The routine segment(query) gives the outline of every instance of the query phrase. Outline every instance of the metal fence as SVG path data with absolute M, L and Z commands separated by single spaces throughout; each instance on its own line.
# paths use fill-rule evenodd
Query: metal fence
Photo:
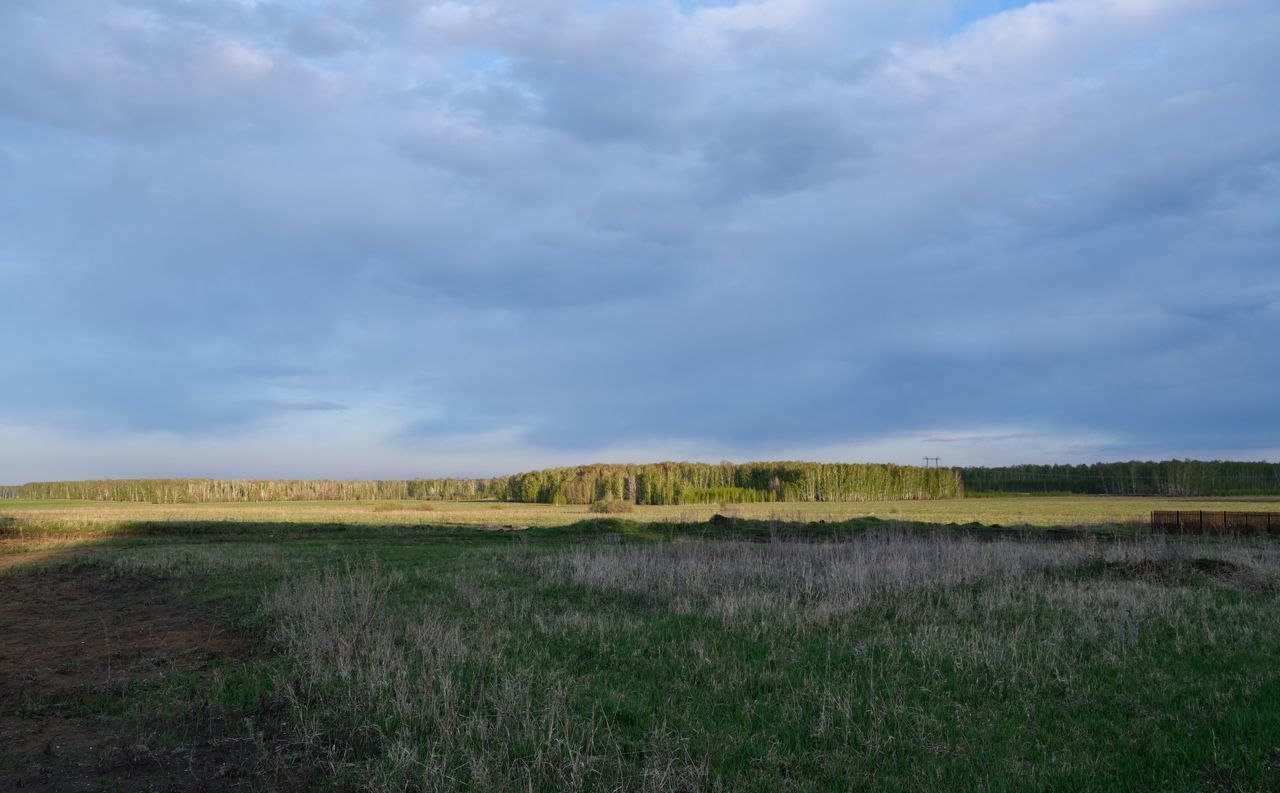
M 1181 534 L 1263 534 L 1280 535 L 1280 513 L 1274 512 L 1185 511 L 1152 511 L 1151 516 L 1151 529 L 1157 532 Z

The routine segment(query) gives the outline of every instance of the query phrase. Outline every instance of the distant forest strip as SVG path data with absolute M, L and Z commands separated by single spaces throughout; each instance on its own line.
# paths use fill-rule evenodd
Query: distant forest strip
M 465 500 L 488 499 L 526 503 L 579 504 L 615 500 L 658 505 L 761 502 L 918 500 L 961 497 L 963 490 L 958 471 L 883 464 L 781 462 L 712 464 L 669 462 L 640 465 L 599 464 L 541 470 L 487 479 L 431 479 L 363 481 L 311 480 L 143 479 L 29 483 L 18 487 L 15 496 L 26 499 L 65 499 L 163 503 L 343 500 Z
M 120 479 L 29 483 L 18 486 L 16 497 L 26 499 L 63 499 L 105 501 L 167 503 L 314 501 L 341 500 L 473 500 L 493 497 L 494 479 L 338 480 L 270 480 L 176 479 Z
M 987 468 L 960 468 L 965 491 L 969 495 L 988 493 L 1057 493 L 1132 496 L 1194 497 L 1272 495 L 1280 494 L 1280 463 L 1250 462 L 1172 460 L 1160 462 L 1140 461 L 1078 465 L 1027 465 Z
M 57 499 L 165 503 L 357 500 L 495 500 L 526 503 L 581 504 L 613 500 L 656 505 L 768 502 L 920 500 L 1007 493 L 1190 497 L 1280 495 L 1280 464 L 1259 462 L 1176 461 L 1101 463 L 1082 465 L 1033 465 L 945 469 L 877 464 L 785 462 L 724 463 L 716 464 L 673 462 L 637 465 L 598 464 L 533 471 L 508 476 L 478 479 L 318 480 L 139 479 L 33 483 L 0 488 L 0 498 Z
M 876 464 L 785 462 L 725 463 L 715 464 L 668 462 L 643 465 L 594 465 L 540 470 L 507 477 L 505 493 L 499 497 L 510 501 L 561 504 L 580 504 L 603 500 L 622 500 L 642 504 L 686 504 L 764 502 L 920 500 L 958 497 L 964 493 L 958 472 L 945 469 Z

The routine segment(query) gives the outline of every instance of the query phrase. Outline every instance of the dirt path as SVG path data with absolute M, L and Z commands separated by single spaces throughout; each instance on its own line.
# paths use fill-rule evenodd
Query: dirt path
M 57 548 L 47 550 L 0 554 L 0 574 L 53 559 L 64 558 L 91 552 L 89 549 L 77 548 Z
M 188 791 L 233 789 L 230 781 L 247 748 L 225 738 L 208 717 L 176 717 L 174 725 L 140 725 L 123 717 L 100 715 L 143 702 L 145 684 L 177 671 L 206 675 L 211 661 L 242 652 L 241 643 L 217 623 L 189 606 L 168 601 L 156 586 L 83 570 L 55 570 L 0 577 L 0 791 Z M 39 560 L 37 554 L 16 554 L 24 564 Z M 0 557 L 0 564 L 18 565 L 18 561 Z M 48 551 L 46 557 L 75 551 Z

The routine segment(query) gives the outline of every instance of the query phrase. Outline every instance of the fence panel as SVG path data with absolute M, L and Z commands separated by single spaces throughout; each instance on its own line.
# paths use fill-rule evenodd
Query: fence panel
M 1280 513 L 1270 512 L 1196 511 L 1152 511 L 1151 516 L 1151 529 L 1156 532 L 1178 534 L 1264 534 L 1280 536 Z

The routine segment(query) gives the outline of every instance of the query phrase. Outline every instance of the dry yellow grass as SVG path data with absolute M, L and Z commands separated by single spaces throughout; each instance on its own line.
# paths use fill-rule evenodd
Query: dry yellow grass
M 366 525 L 561 526 L 594 517 L 588 505 L 551 505 L 486 502 L 430 502 L 431 510 L 421 509 L 423 502 L 315 502 L 152 504 L 70 501 L 0 501 L 0 522 L 6 517 L 24 524 L 58 524 L 85 527 L 143 521 L 224 521 L 237 522 L 336 523 Z M 791 521 L 837 521 L 864 516 L 945 524 L 975 522 L 987 524 L 1045 526 L 1114 524 L 1145 520 L 1153 509 L 1280 511 L 1280 498 L 1226 499 L 1182 499 L 1073 496 L 1069 497 L 1031 497 L 840 503 L 798 503 L 665 506 L 639 506 L 625 517 L 638 522 L 702 522 L 716 514 L 755 519 Z

